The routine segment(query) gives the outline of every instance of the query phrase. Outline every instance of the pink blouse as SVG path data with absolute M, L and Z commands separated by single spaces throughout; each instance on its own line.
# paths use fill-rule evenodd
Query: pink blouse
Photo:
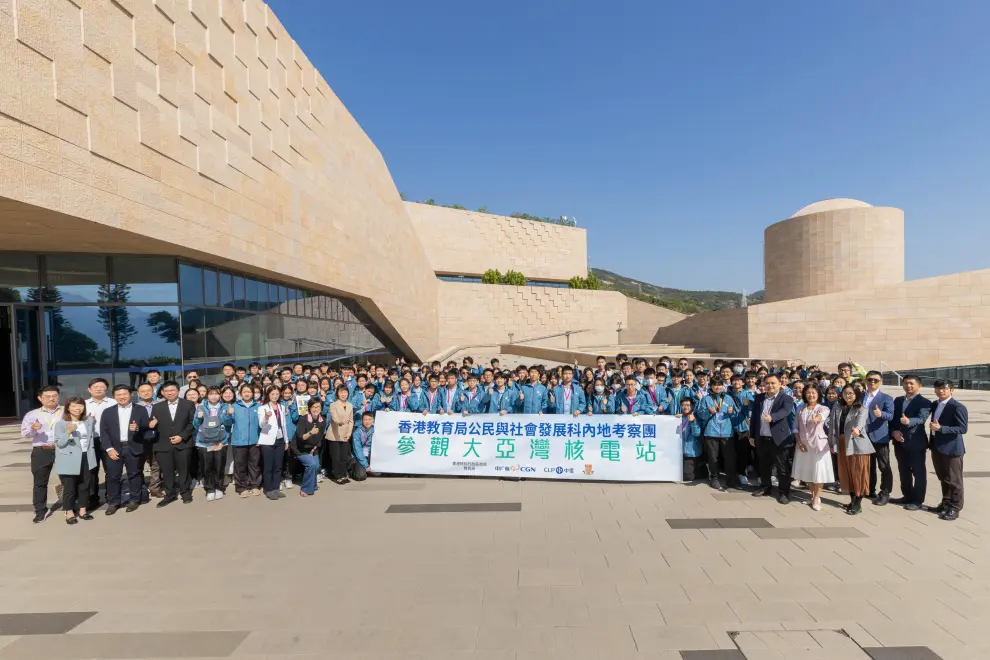
M 806 405 L 800 407 L 796 421 L 796 427 L 799 439 L 813 451 L 821 452 L 828 448 L 828 438 L 824 426 L 829 417 L 829 409 L 821 404 L 816 404 L 814 408 L 810 408 Z M 812 419 L 815 414 L 821 415 L 821 421 L 816 424 Z

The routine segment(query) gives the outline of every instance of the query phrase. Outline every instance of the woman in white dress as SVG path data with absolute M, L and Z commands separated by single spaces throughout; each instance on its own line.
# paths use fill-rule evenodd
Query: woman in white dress
M 818 512 L 821 508 L 821 495 L 824 483 L 833 483 L 834 477 L 829 440 L 824 427 L 830 413 L 829 409 L 820 402 L 820 391 L 814 387 L 805 387 L 802 395 L 803 403 L 797 407 L 795 423 L 797 447 L 792 470 L 792 477 L 807 483 L 812 494 L 811 508 Z

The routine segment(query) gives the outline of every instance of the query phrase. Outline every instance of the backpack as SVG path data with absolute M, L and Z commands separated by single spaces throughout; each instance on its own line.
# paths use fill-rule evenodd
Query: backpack
M 213 415 L 207 414 L 199 428 L 199 440 L 205 444 L 217 444 L 221 442 L 225 436 L 226 431 L 219 415 Z M 209 413 L 208 408 L 205 412 Z

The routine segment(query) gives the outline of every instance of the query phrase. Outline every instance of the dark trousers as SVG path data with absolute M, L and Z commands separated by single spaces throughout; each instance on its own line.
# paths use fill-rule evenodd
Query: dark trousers
M 722 455 L 727 479 L 731 482 L 737 478 L 735 437 L 729 437 L 723 438 L 706 436 L 704 440 L 705 451 L 710 479 L 716 479 L 719 474 L 719 456 Z
M 758 462 L 755 448 L 749 444 L 749 437 L 747 433 L 735 433 L 736 465 L 737 474 L 745 475 L 747 467 L 752 466 L 758 471 Z
M 259 488 L 262 483 L 260 459 L 261 453 L 257 445 L 248 446 L 232 446 L 235 489 L 237 493 Z
M 166 497 L 175 497 L 180 494 L 185 498 L 190 497 L 189 458 L 190 453 L 189 448 L 179 449 L 174 446 L 164 450 L 156 450 L 156 455 L 161 471 L 164 490 Z
M 947 456 L 933 449 L 932 460 L 936 475 L 941 483 L 942 493 L 942 503 L 958 511 L 962 510 L 964 502 L 963 475 L 963 456 Z
M 894 443 L 894 449 L 898 468 L 902 494 L 907 502 L 922 505 L 925 499 L 927 486 L 927 473 L 926 458 L 927 452 L 924 448 L 912 449 L 906 449 L 902 443 Z
M 55 453 L 54 448 L 48 449 L 33 447 L 31 455 L 31 469 L 33 477 L 33 504 L 36 513 L 46 514 L 48 510 L 47 500 L 49 480 L 54 463 Z M 88 490 L 86 496 L 88 497 Z
M 695 457 L 683 456 L 683 481 L 688 482 L 704 477 L 707 471 L 702 457 Z
M 100 437 L 96 435 L 93 440 L 93 444 L 97 459 L 95 466 L 91 466 L 93 473 L 93 477 L 89 485 L 89 491 L 88 493 L 90 508 L 96 509 L 99 505 L 99 488 L 100 478 L 99 474 L 100 462 L 100 458 L 103 453 Z
M 126 447 L 120 451 L 118 460 L 114 461 L 105 453 L 103 457 L 104 469 L 106 476 L 106 496 L 108 504 L 121 506 L 121 486 L 123 473 L 125 468 L 128 476 L 129 500 L 141 502 L 143 482 L 143 456 L 134 454 Z
M 347 468 L 351 447 L 350 442 L 341 442 L 332 440 L 325 443 L 327 446 L 330 462 L 330 475 L 333 480 L 347 478 Z
M 288 448 L 286 449 L 283 458 L 283 471 L 282 478 L 283 480 L 292 481 L 294 470 L 297 465 L 296 461 L 292 460 L 292 456 Z
M 889 495 L 893 487 L 893 474 L 890 462 L 889 442 L 888 444 L 873 444 L 874 452 L 870 457 L 870 493 L 877 493 L 877 470 L 880 474 L 879 485 L 879 491 Z
M 260 445 L 262 461 L 262 475 L 263 489 L 265 493 L 280 491 L 285 446 L 283 441 L 277 440 L 275 445 Z
M 81 459 L 81 467 L 80 474 L 76 475 L 59 475 L 61 483 L 63 487 L 62 506 L 63 511 L 67 512 L 69 511 L 78 512 L 80 507 L 78 502 L 80 493 L 88 501 L 90 484 L 93 476 L 93 472 L 88 463 L 87 453 L 83 453 Z
M 202 485 L 206 493 L 209 493 L 214 491 L 223 490 L 223 485 L 224 477 L 223 472 L 226 465 L 226 446 L 217 451 L 209 451 L 204 447 L 197 447 L 197 453 L 202 476 Z
M 151 440 L 146 440 L 144 450 L 142 457 L 141 469 L 142 473 L 145 465 L 149 465 L 149 478 L 147 481 L 146 486 L 149 495 L 161 496 L 162 488 L 162 482 L 161 471 L 152 444 Z M 142 492 L 142 500 L 146 498 L 146 494 Z
M 760 437 L 757 441 L 757 448 L 759 457 L 761 482 L 764 489 L 770 489 L 773 468 L 776 467 L 779 493 L 785 495 L 789 495 L 791 478 L 794 445 L 777 445 L 772 437 Z

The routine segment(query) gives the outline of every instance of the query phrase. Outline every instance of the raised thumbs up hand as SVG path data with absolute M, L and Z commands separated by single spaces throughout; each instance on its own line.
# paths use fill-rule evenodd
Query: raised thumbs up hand
M 157 417 L 152 417 L 150 421 L 149 422 L 149 428 L 153 429 L 157 426 L 158 422 Z
M 525 397 L 524 392 L 520 391 L 519 396 L 519 400 L 523 401 Z
M 873 413 L 875 418 L 879 418 L 882 416 L 882 412 L 878 405 L 875 405 Z
M 232 415 L 234 414 L 234 410 L 232 406 L 228 406 L 227 413 L 228 415 Z
M 197 416 L 201 419 L 204 417 L 204 412 L 201 408 L 200 410 L 199 408 Z
M 903 412 L 900 418 L 900 423 L 905 426 L 909 425 L 910 424 L 910 420 L 909 419 Z
M 138 427 L 135 421 L 131 421 L 129 425 L 129 429 L 132 433 L 133 432 L 138 430 Z

